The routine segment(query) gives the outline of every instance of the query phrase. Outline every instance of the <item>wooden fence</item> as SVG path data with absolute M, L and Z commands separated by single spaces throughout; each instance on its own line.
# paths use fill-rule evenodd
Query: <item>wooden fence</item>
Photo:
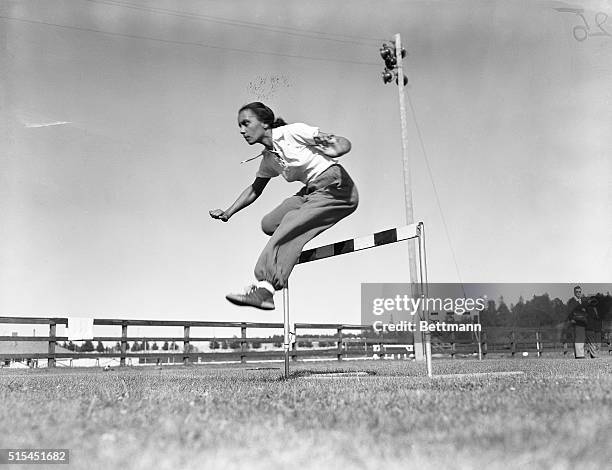
M 0 360 L 21 359 L 47 359 L 49 367 L 55 367 L 57 359 L 110 358 L 119 358 L 121 366 L 126 365 L 126 358 L 137 358 L 142 362 L 178 361 L 187 364 L 194 361 L 216 361 L 221 360 L 245 362 L 249 359 L 282 359 L 284 355 L 283 349 L 262 351 L 249 349 L 249 343 L 257 342 L 261 344 L 282 342 L 280 338 L 248 337 L 248 330 L 273 329 L 283 330 L 283 323 L 220 322 L 208 321 L 182 321 L 93 319 L 94 326 L 121 326 L 121 336 L 93 336 L 92 341 L 120 343 L 120 350 L 108 352 L 72 352 L 56 351 L 56 344 L 70 338 L 56 335 L 57 325 L 68 325 L 68 318 L 0 317 L 0 324 L 49 324 L 49 336 L 0 336 L 0 342 L 46 341 L 48 345 L 47 353 L 2 353 Z M 295 323 L 294 328 L 295 338 L 290 353 L 293 360 L 303 357 L 317 357 L 342 359 L 354 357 L 385 356 L 385 350 L 407 342 L 406 338 L 377 337 L 371 334 L 371 326 L 363 325 Z M 480 339 L 483 358 L 489 353 L 500 353 L 512 356 L 523 351 L 535 352 L 539 357 L 545 352 L 557 351 L 566 354 L 571 350 L 571 344 L 559 337 L 559 329 L 505 328 L 490 328 L 481 334 Z M 432 340 L 432 352 L 454 358 L 460 355 L 469 355 L 478 353 L 477 337 L 472 333 L 450 333 L 434 336 Z M 130 352 L 127 345 L 131 341 L 159 341 L 183 343 L 182 351 L 168 352 L 164 351 Z M 183 327 L 183 336 L 129 336 L 127 327 L 162 327 Z M 192 342 L 221 342 L 240 342 L 240 350 L 225 352 L 198 352 L 189 348 Z M 240 329 L 240 337 L 213 337 L 191 336 L 191 329 L 196 327 L 229 328 Z M 299 330 L 335 330 L 335 335 L 298 335 Z M 336 343 L 330 348 L 300 348 L 299 344 L 314 342 Z M 609 332 L 602 340 L 603 350 L 612 351 Z M 361 331 L 362 335 L 354 335 L 345 331 Z
M 483 358 L 488 354 L 507 355 L 511 357 L 524 353 L 533 353 L 540 357 L 545 353 L 556 353 L 564 355 L 573 354 L 573 333 L 571 329 L 563 330 L 555 328 L 503 327 L 488 327 L 481 332 L 480 339 Z M 446 335 L 441 335 L 433 340 L 432 349 L 434 353 L 446 353 L 453 358 L 457 355 L 478 354 L 478 346 L 477 339 L 473 333 L 451 333 Z M 604 329 L 601 333 L 601 353 L 612 353 L 611 332 Z

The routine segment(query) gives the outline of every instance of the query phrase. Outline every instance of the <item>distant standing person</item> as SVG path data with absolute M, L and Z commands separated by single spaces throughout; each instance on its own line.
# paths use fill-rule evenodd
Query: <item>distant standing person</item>
M 598 356 L 599 346 L 599 342 L 597 336 L 601 330 L 599 327 L 599 316 L 596 306 L 592 304 L 591 300 L 583 296 L 582 290 L 581 286 L 574 286 L 574 296 L 568 300 L 568 321 L 573 325 L 574 335 L 574 350 L 575 358 L 582 359 L 588 356 L 594 358 Z
M 271 178 L 281 175 L 289 182 L 300 181 L 305 185 L 294 195 L 286 199 L 262 219 L 261 228 L 270 238 L 257 261 L 254 272 L 257 282 L 243 294 L 227 294 L 226 299 L 237 305 L 254 307 L 265 310 L 274 310 L 273 293 L 284 288 L 305 244 L 316 236 L 356 210 L 358 203 L 358 192 L 349 174 L 335 159 L 349 153 L 352 144 L 344 137 L 322 132 L 316 127 L 301 123 L 288 124 L 283 120 L 275 117 L 274 112 L 261 102 L 254 102 L 241 107 L 238 113 L 238 124 L 240 133 L 249 145 L 261 144 L 263 157 L 253 183 L 246 188 L 229 208 L 210 210 L 211 217 L 227 222 L 234 214 L 251 204 L 259 197 Z

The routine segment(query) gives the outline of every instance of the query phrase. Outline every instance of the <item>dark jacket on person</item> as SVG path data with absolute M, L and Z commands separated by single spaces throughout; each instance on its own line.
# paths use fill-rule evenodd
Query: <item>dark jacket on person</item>
M 595 306 L 589 304 L 589 298 L 585 297 L 581 298 L 580 302 L 573 296 L 568 302 L 567 308 L 568 310 L 568 321 L 574 325 L 581 326 L 589 330 L 599 330 L 599 315 Z

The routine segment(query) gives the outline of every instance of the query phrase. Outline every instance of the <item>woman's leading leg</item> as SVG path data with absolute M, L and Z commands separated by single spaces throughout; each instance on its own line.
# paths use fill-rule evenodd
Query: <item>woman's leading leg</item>
M 266 234 L 271 236 L 281 223 L 286 214 L 301 207 L 304 203 L 306 199 L 300 190 L 297 194 L 286 199 L 274 209 L 263 217 L 261 223 L 262 231 Z
M 244 306 L 252 306 L 266 310 L 271 310 L 275 308 L 273 296 L 275 290 L 272 284 L 263 278 L 258 278 L 258 284 L 254 286 L 245 294 L 233 293 L 226 296 L 227 300 L 237 305 Z M 268 235 L 272 235 L 280 225 L 282 221 L 288 214 L 297 210 L 302 206 L 306 199 L 302 190 L 296 194 L 286 199 L 262 219 L 261 226 L 263 231 Z

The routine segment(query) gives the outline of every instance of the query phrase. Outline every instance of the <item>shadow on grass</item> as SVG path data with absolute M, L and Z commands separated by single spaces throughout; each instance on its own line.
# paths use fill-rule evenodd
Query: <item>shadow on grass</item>
M 318 370 L 310 369 L 306 369 L 295 371 L 289 374 L 289 376 L 287 380 L 299 378 L 316 377 L 358 377 L 377 376 L 377 371 L 359 371 L 341 368 L 339 369 Z M 282 381 L 286 380 L 282 376 L 277 380 Z

